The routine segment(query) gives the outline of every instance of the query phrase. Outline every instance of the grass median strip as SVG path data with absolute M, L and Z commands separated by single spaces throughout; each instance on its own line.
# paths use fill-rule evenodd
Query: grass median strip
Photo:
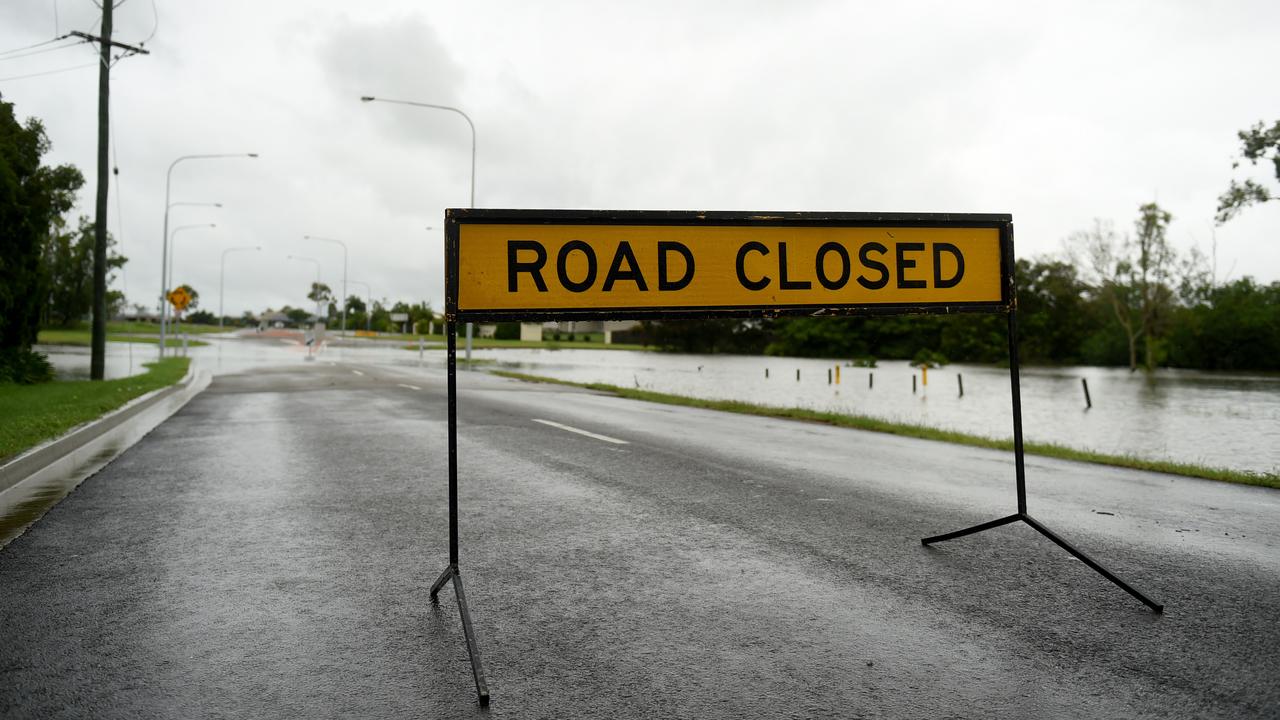
M 1014 441 L 906 423 L 900 423 L 867 416 L 842 414 L 798 408 L 773 407 L 738 401 L 708 400 L 598 383 L 580 383 L 514 372 L 493 370 L 491 374 L 524 381 L 562 385 L 610 393 L 623 398 L 738 413 L 822 423 L 830 425 L 985 448 L 1012 451 Z M 1092 452 L 1051 443 L 1025 442 L 1024 447 L 1026 454 L 1097 464 L 1280 489 L 1280 473 L 1261 473 L 1203 466 L 1194 464 Z
M 88 330 L 43 330 L 38 333 L 37 343 L 43 345 L 62 345 L 87 347 L 91 345 L 91 334 Z M 110 342 L 117 342 L 151 344 L 159 344 L 158 335 L 132 335 L 108 333 L 106 338 Z M 171 337 L 166 337 L 166 347 L 182 347 L 182 341 L 180 337 Z M 204 341 L 192 339 L 188 341 L 188 347 L 195 347 L 207 345 Z
M 188 371 L 189 358 L 166 358 L 147 365 L 149 371 L 139 375 L 108 381 L 57 381 L 33 385 L 0 384 L 0 462 L 47 440 L 57 437 L 78 425 L 98 418 L 140 396 L 180 381 Z

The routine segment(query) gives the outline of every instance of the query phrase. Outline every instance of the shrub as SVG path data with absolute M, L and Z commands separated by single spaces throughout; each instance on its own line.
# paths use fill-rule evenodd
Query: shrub
M 519 340 L 521 336 L 521 327 L 519 322 L 499 322 L 496 326 L 494 336 L 495 339 L 508 340 Z
M 31 350 L 7 349 L 0 352 L 0 383 L 33 384 L 48 382 L 54 379 L 55 371 L 45 355 Z

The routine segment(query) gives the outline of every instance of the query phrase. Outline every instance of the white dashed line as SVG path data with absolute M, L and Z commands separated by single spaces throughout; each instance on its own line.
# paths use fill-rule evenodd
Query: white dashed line
M 534 418 L 533 421 L 542 424 L 557 428 L 603 441 L 615 444 L 629 444 L 628 441 L 618 439 L 598 434 L 547 420 Z
M 364 373 L 358 370 L 353 369 L 351 372 L 356 375 L 360 376 L 364 376 Z
M 417 386 L 406 384 L 398 384 L 398 387 L 406 388 L 420 392 L 421 388 Z

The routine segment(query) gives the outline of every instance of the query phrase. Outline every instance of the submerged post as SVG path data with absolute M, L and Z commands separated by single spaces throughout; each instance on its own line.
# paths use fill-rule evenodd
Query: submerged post
M 962 375 L 963 374 L 957 373 L 957 377 L 959 392 L 959 397 L 964 397 L 964 389 Z
M 1081 378 L 1082 385 L 1085 398 L 1086 402 L 1086 409 L 1091 409 L 1091 399 L 1089 390 L 1086 378 Z

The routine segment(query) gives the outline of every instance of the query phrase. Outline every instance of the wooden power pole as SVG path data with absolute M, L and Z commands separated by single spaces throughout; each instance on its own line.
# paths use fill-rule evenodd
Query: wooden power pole
M 109 106 L 111 49 L 114 45 L 131 53 L 148 54 L 147 50 L 112 41 L 113 11 L 113 0 L 102 0 L 101 36 L 97 37 L 76 31 L 70 34 L 92 41 L 98 42 L 100 46 L 97 179 L 93 285 L 91 354 L 90 380 L 103 380 L 105 372 L 106 302 L 107 238 L 107 220 L 109 175 Z

